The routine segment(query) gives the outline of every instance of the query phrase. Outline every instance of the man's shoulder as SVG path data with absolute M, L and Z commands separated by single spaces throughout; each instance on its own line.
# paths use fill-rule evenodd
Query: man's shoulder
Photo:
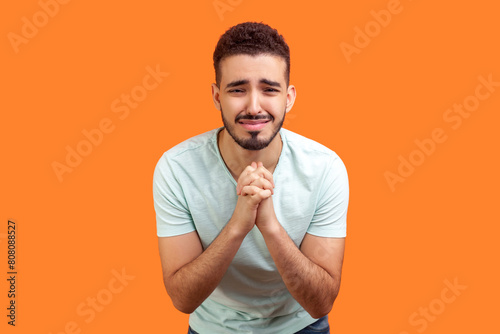
M 183 141 L 169 149 L 164 153 L 164 156 L 175 159 L 180 156 L 187 154 L 197 154 L 197 151 L 201 150 L 211 149 L 213 145 L 213 141 L 216 140 L 216 132 L 220 129 L 214 129 L 198 135 L 197 135 Z
M 282 128 L 281 132 L 284 136 L 290 151 L 304 154 L 309 155 L 314 155 L 327 157 L 331 157 L 333 156 L 338 157 L 336 153 L 331 149 L 320 143 L 312 139 L 306 137 L 297 133 L 291 131 L 287 129 Z
M 180 142 L 163 153 L 158 162 L 156 168 L 160 172 L 171 171 L 190 170 L 202 167 L 213 165 L 217 158 L 217 147 L 216 142 L 218 129 L 213 129 Z

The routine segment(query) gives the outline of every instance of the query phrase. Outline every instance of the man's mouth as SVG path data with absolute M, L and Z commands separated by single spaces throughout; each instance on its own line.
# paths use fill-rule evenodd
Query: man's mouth
M 242 119 L 237 122 L 242 126 L 242 127 L 249 131 L 256 131 L 260 130 L 266 126 L 270 121 L 269 119 Z

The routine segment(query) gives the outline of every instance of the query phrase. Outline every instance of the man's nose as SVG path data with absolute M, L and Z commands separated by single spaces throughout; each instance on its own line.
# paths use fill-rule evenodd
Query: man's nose
M 247 106 L 246 110 L 246 114 L 252 115 L 256 115 L 262 112 L 262 108 L 261 108 L 259 96 L 258 92 L 254 91 L 252 91 L 248 96 Z

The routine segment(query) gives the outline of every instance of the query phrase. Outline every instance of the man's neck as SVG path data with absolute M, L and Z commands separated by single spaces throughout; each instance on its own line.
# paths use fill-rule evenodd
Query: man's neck
M 253 162 L 262 162 L 266 169 L 273 173 L 281 154 L 282 146 L 281 134 L 279 132 L 267 147 L 261 150 L 252 151 L 244 149 L 235 142 L 233 138 L 229 135 L 225 129 L 222 129 L 218 135 L 218 145 L 220 153 L 228 169 L 236 180 L 238 179 L 243 170 Z

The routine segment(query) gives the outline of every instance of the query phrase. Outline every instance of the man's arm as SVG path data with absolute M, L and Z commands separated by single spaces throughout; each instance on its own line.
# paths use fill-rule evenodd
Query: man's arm
M 255 224 L 258 206 L 261 201 L 271 196 L 271 190 L 262 189 L 271 185 L 267 180 L 257 180 L 254 184 L 243 187 L 241 191 L 232 217 L 225 227 L 204 252 L 197 233 L 193 232 L 177 236 L 159 238 L 159 249 L 162 265 L 165 288 L 170 296 L 175 307 L 182 312 L 191 313 L 210 295 L 220 282 L 245 237 Z
M 320 318 L 329 313 L 339 292 L 344 252 L 345 238 L 331 238 L 319 237 L 306 233 L 299 250 L 276 218 L 271 197 L 261 203 L 256 223 L 264 238 L 269 251 L 284 282 L 289 292 L 313 318 Z
M 337 296 L 339 291 L 345 244 L 345 238 L 333 238 L 319 237 L 306 233 L 299 250 L 277 219 L 274 209 L 272 197 L 260 202 L 256 221 L 256 225 L 262 233 L 268 249 L 285 284 L 290 293 L 312 317 L 319 318 L 329 313 Z M 259 162 L 253 173 L 262 176 L 267 175 L 264 166 Z M 252 179 L 257 179 L 253 174 L 239 180 L 239 184 L 253 184 Z
M 163 272 L 164 285 L 175 307 L 180 311 L 188 314 L 193 312 L 213 291 L 218 285 L 239 248 L 244 237 L 228 224 L 204 252 L 200 240 L 196 231 L 182 235 L 170 237 L 158 237 L 159 249 Z

